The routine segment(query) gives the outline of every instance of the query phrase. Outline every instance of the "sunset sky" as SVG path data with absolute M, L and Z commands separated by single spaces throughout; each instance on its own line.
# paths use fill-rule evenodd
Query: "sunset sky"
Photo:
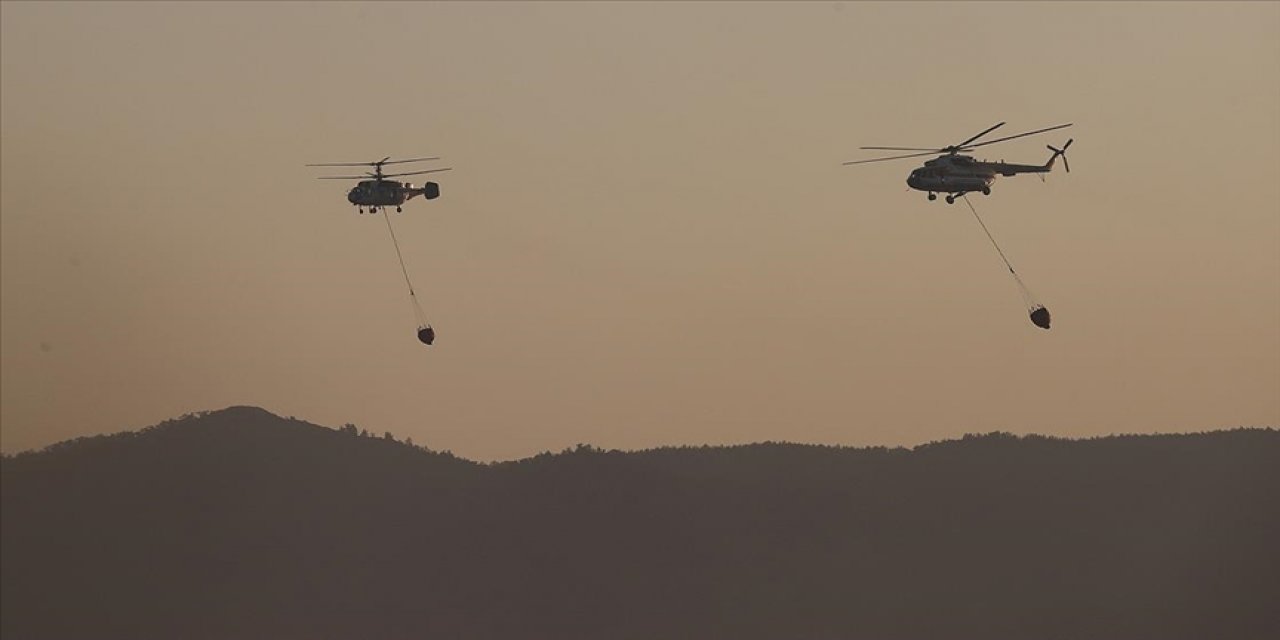
M 784 441 L 855 445 L 907 445 L 995 430 L 1073 437 L 1280 425 L 1280 3 L 832 3 L 706 2 L 211 3 L 5 2 L 0 8 L 0 447 L 8 454 L 79 436 L 135 429 L 189 412 L 249 404 L 333 427 L 348 422 L 476 460 L 509 459 L 585 443 L 607 448 Z M 1036 164 L 1071 137 L 1071 172 L 998 179 L 991 195 L 970 197 L 1021 276 L 1054 316 L 1050 332 L 1032 326 L 1013 281 L 967 208 L 928 200 L 903 182 L 921 158 L 849 167 L 841 162 L 875 156 L 860 145 L 947 146 L 1004 120 L 1003 135 L 1071 122 L 1072 128 L 979 149 L 975 156 Z M 356 214 L 334 172 L 303 165 L 439 155 L 441 199 L 412 201 L 392 220 L 414 284 L 439 337 L 430 349 L 414 339 L 415 319 L 384 220 Z

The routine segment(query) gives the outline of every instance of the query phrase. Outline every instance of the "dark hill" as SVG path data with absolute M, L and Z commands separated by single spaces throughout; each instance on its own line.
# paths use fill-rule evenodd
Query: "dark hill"
M 1270 429 L 1073 441 L 994 434 L 906 449 L 858 449 L 778 444 L 606 452 L 587 447 L 508 463 L 481 465 L 392 440 L 329 429 L 242 407 L 183 418 L 135 433 L 81 439 L 2 461 L 2 630 L 4 639 L 77 638 L 1001 638 L 1274 638 L 1280 629 L 1280 432 Z

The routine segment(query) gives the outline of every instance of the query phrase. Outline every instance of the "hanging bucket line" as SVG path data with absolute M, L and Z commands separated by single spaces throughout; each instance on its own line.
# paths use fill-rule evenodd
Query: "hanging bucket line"
M 1042 306 L 1022 280 L 1015 270 L 998 244 L 966 195 L 961 196 L 993 246 L 996 250 L 1004 263 L 1013 277 L 1017 285 L 1026 305 L 1030 308 L 1034 308 Z
M 411 302 L 414 309 L 419 328 L 425 327 L 429 325 L 424 312 L 417 298 L 406 267 L 405 262 L 390 220 L 385 208 L 383 208 L 382 212 L 389 231 L 406 284 L 408 288 Z

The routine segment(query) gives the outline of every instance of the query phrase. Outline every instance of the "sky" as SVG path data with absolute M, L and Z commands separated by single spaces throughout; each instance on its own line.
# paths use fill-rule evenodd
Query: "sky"
M 609 449 L 783 441 L 862 446 L 915 444 L 993 430 L 1075 437 L 1280 425 L 1280 3 L 835 3 L 831 2 L 77 3 L 0 3 L 0 449 L 9 454 L 76 437 L 144 427 L 185 413 L 248 404 L 333 427 L 347 423 L 476 460 L 512 459 L 586 443 Z M 969 210 L 906 188 L 917 159 L 843 167 L 874 154 L 858 146 L 943 147 L 1000 122 L 1008 134 L 1071 122 L 1073 127 L 975 150 L 976 157 L 1039 164 L 1070 137 L 1071 173 L 1003 178 L 972 202 L 1025 282 L 1054 315 L 1050 332 L 1032 326 L 1016 286 Z M 350 184 L 306 163 L 369 161 L 440 155 L 439 200 L 413 200 L 390 218 L 437 341 L 429 348 L 415 341 L 415 316 L 384 219 L 359 215 L 344 199 Z

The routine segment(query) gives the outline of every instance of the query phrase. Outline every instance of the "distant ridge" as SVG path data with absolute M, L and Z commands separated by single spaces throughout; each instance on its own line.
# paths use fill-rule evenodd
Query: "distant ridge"
M 586 446 L 511 462 L 480 464 L 349 426 L 334 429 L 241 406 L 183 416 L 139 431 L 79 439 L 4 458 L 0 466 L 0 634 L 5 638 L 426 638 L 1280 638 L 1280 447 L 1280 433 L 1272 428 L 1074 440 L 996 433 L 905 448 L 855 448 L 769 443 L 728 447 L 684 447 L 620 453 Z
M 256 406 L 232 406 L 223 409 L 191 413 L 134 431 L 127 431 L 105 435 L 83 437 L 61 442 L 36 450 L 23 452 L 5 457 L 15 459 L 54 454 L 61 454 L 127 446 L 137 446 L 138 441 L 150 445 L 154 442 L 199 444 L 207 446 L 219 441 L 240 439 L 266 446 L 315 446 L 319 443 L 341 443 L 348 454 L 351 442 L 343 436 L 361 435 L 364 439 L 378 441 L 377 447 L 385 447 L 392 444 L 461 461 L 450 453 L 438 454 L 423 447 L 416 447 L 410 442 L 399 442 L 389 432 L 376 436 L 351 424 L 335 429 L 314 424 L 291 417 L 282 417 Z
M 341 428 L 330 428 L 294 418 L 277 415 L 263 408 L 249 405 L 234 405 L 222 409 L 193 412 L 136 430 L 76 438 L 33 450 L 5 455 L 6 459 L 66 451 L 79 447 L 90 447 L 110 441 L 122 442 L 153 433 L 163 433 L 186 429 L 209 435 L 218 430 L 245 433 L 253 429 L 292 429 L 297 433 L 337 432 L 399 442 L 390 433 L 374 434 L 349 424 Z M 640 455 L 673 450 L 705 450 L 720 451 L 759 447 L 796 447 L 841 452 L 866 451 L 918 451 L 959 446 L 976 439 L 1014 443 L 1021 441 L 1038 442 L 1074 443 L 1147 438 L 1194 438 L 1234 432 L 1277 433 L 1277 427 L 1241 427 L 1189 433 L 1124 433 L 1076 438 L 1035 434 L 1017 435 L 1005 432 L 969 433 L 960 438 L 929 442 L 913 446 L 855 446 L 769 441 L 750 444 L 665 446 L 625 453 Z M 550 451 L 527 458 L 493 463 L 497 465 L 514 464 L 555 455 Z M 599 453 L 605 452 L 590 445 L 578 445 L 579 449 Z M 416 447 L 422 451 L 432 453 L 427 447 Z M 447 457 L 464 460 L 446 452 Z M 573 449 L 567 449 L 560 453 L 568 453 Z M 407 446 L 414 446 L 410 439 Z

